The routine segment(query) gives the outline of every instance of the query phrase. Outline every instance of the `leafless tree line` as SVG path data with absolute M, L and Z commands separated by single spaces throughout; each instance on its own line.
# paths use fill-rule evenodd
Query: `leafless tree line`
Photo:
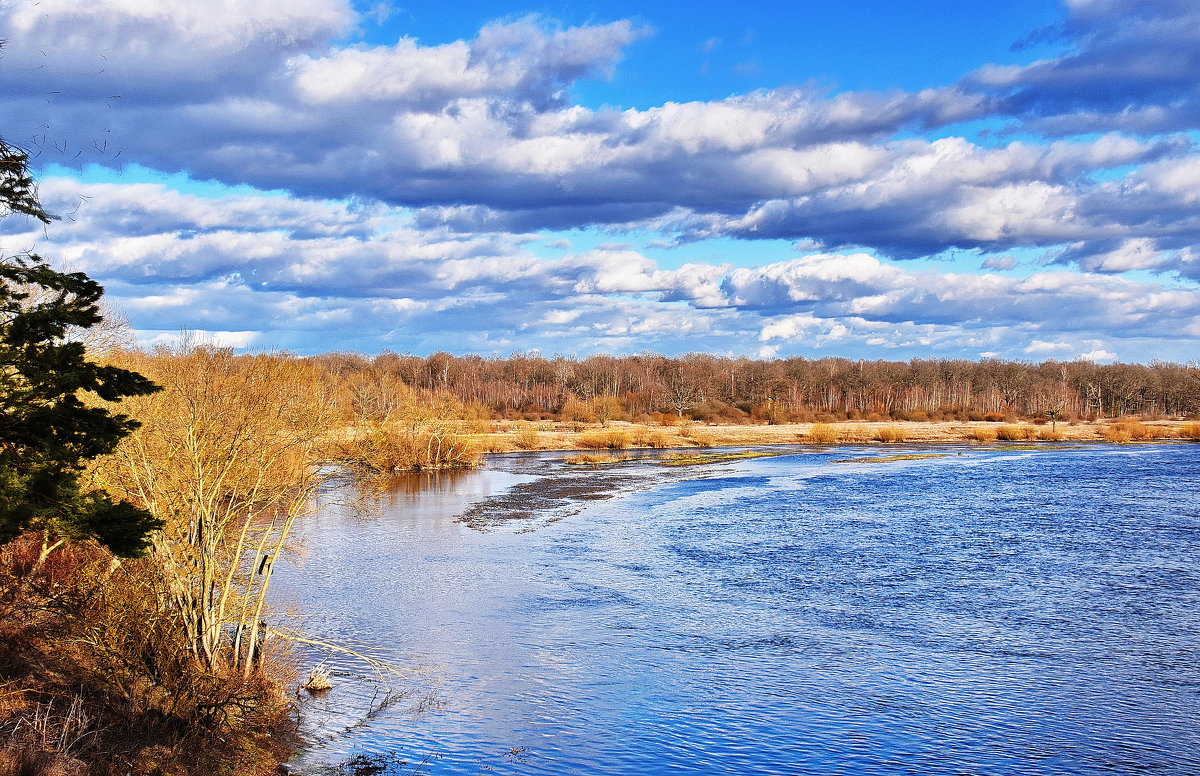
M 1119 417 L 1129 415 L 1179 417 L 1200 415 L 1200 363 L 1098 364 L 1087 361 L 1031 363 L 999 360 L 917 359 L 908 362 L 837 358 L 760 360 L 699 354 L 671 357 L 647 353 L 629 356 L 551 357 L 519 353 L 503 358 L 456 356 L 443 352 L 422 356 L 386 352 L 373 358 L 351 353 L 331 353 L 308 359 L 329 375 L 380 381 L 395 377 L 414 390 L 444 392 L 503 417 L 560 415 L 578 403 L 593 404 L 604 397 L 616 397 L 629 418 L 664 413 L 710 420 L 754 419 L 783 422 L 827 415 L 856 419 L 874 415 L 895 419 L 969 419 L 990 414 L 1036 417 L 1052 413 L 1065 418 Z M 387 401 L 386 394 L 377 394 L 375 401 Z

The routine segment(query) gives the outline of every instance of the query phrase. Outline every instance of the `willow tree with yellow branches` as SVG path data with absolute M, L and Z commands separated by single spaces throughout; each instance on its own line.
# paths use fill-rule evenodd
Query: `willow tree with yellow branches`
M 314 496 L 329 472 L 318 465 L 320 440 L 336 421 L 335 403 L 320 386 L 321 379 L 303 361 L 275 355 L 241 356 L 217 347 L 192 347 L 129 358 L 162 386 L 162 392 L 139 399 L 131 407 L 143 425 L 127 437 L 96 474 L 107 489 L 141 506 L 163 525 L 152 537 L 153 558 L 162 590 L 182 620 L 193 657 L 212 670 L 236 669 L 248 676 L 257 666 L 266 630 L 264 614 L 275 561 L 283 549 L 295 520 L 313 509 Z

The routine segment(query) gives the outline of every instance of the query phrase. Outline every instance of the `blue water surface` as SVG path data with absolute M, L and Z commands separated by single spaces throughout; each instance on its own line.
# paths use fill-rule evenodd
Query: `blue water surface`
M 345 655 L 331 658 L 336 688 L 305 703 L 304 729 L 311 745 L 291 765 L 306 774 L 1200 774 L 1200 444 L 1018 450 L 948 449 L 887 451 L 945 453 L 939 458 L 871 463 L 851 460 L 885 454 L 868 448 L 812 451 L 667 471 L 650 463 L 622 464 L 645 476 L 607 500 L 582 502 L 553 521 L 513 521 L 482 532 L 454 520 L 469 507 L 511 487 L 575 475 L 554 456 L 497 459 L 487 471 L 409 482 L 369 518 L 330 506 L 299 527 L 303 551 L 279 571 L 278 604 L 299 610 L 304 630 L 399 663 L 406 671 L 381 683 L 368 667 Z

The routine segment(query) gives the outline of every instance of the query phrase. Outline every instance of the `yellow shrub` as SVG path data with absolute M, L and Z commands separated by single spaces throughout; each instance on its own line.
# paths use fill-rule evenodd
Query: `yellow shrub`
M 536 427 L 529 425 L 522 425 L 515 430 L 514 439 L 514 443 L 517 448 L 524 450 L 535 450 L 541 447 L 541 435 Z
M 1001 440 L 1008 441 L 1034 440 L 1037 436 L 1037 428 L 1030 426 L 1002 425 L 996 431 L 997 437 Z
M 1126 443 L 1131 441 L 1133 437 L 1130 429 L 1125 424 L 1115 424 L 1107 427 L 1100 432 L 1102 437 L 1107 441 L 1117 443 Z
M 826 423 L 816 423 L 811 428 L 808 435 L 808 441 L 813 444 L 832 444 L 839 441 L 839 436 L 837 431 L 833 425 Z
M 580 446 L 589 449 L 623 449 L 629 446 L 630 442 L 629 435 L 624 431 L 608 429 L 610 430 L 595 430 L 581 434 L 578 441 Z
M 878 428 L 875 434 L 875 439 L 880 442 L 889 443 L 902 442 L 906 440 L 908 435 L 907 430 L 897 426 L 886 426 Z
M 1100 433 L 1108 441 L 1122 443 L 1132 441 L 1153 439 L 1159 437 L 1159 430 L 1155 427 L 1146 425 L 1136 420 L 1123 420 L 1109 426 Z
M 969 430 L 967 437 L 972 440 L 986 443 L 996 441 L 998 434 L 995 428 L 987 426 L 979 426 Z

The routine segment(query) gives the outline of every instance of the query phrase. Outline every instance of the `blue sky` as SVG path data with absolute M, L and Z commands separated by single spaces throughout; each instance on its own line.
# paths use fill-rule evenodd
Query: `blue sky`
M 185 330 L 246 349 L 509 353 L 684 352 L 816 357 L 1195 360 L 1200 332 L 1200 80 L 1200 7 L 1189 0 L 1006 0 L 989 4 L 889 0 L 774 4 L 574 2 L 349 3 L 345 0 L 9 2 L 0 4 L 0 135 L 29 149 L 40 172 L 43 200 L 64 218 L 45 229 L 15 217 L 0 220 L 0 252 L 31 251 L 100 279 L 143 343 L 172 342 Z

